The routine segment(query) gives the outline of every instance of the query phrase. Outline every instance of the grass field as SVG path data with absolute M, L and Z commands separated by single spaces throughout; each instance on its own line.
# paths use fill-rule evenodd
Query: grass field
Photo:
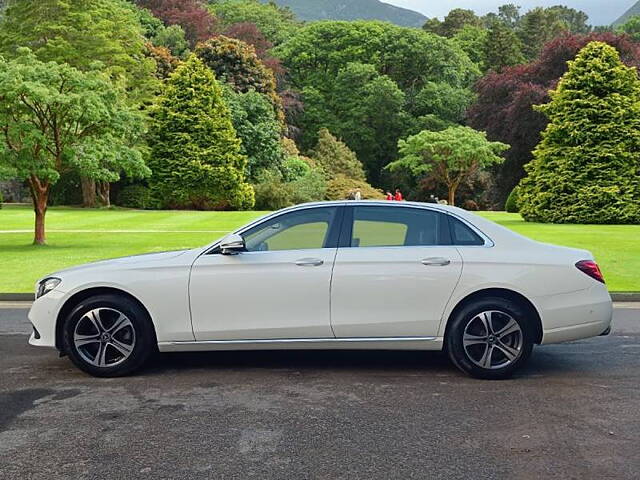
M 133 210 L 88 210 L 69 208 L 51 208 L 47 214 L 47 232 L 48 245 L 44 247 L 33 246 L 33 211 L 26 207 L 5 206 L 0 213 L 0 292 L 31 292 L 36 280 L 43 275 L 68 266 L 96 260 L 141 253 L 194 247 L 209 243 L 266 212 L 139 211 Z M 593 252 L 601 266 L 611 291 L 640 291 L 640 226 L 555 225 L 526 223 L 518 215 L 501 212 L 482 212 L 483 216 L 534 239 L 555 244 L 588 249 Z

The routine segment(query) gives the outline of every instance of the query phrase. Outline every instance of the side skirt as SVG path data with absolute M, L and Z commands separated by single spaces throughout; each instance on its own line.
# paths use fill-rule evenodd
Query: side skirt
M 259 339 L 191 341 L 159 342 L 158 347 L 161 352 L 200 351 L 241 350 L 305 350 L 317 349 L 322 350 L 339 349 L 350 350 L 354 349 L 373 350 L 442 350 L 443 344 L 443 337 L 359 337 L 357 338 L 316 338 L 294 339 Z

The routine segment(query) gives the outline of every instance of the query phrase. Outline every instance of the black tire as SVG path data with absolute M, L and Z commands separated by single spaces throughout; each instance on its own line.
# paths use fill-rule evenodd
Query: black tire
M 526 311 L 518 303 L 499 297 L 487 297 L 473 302 L 463 307 L 451 321 L 446 340 L 446 350 L 451 360 L 459 369 L 475 378 L 496 380 L 509 378 L 513 373 L 524 365 L 530 357 L 534 343 L 534 332 L 533 323 L 535 319 L 529 318 Z M 476 346 L 474 341 L 469 342 L 469 346 L 465 348 L 464 338 L 466 329 L 478 328 L 478 321 L 482 325 L 482 312 L 494 312 L 489 316 L 495 318 L 488 323 L 496 323 L 496 335 L 493 335 L 493 328 L 486 336 L 488 344 L 478 341 Z M 520 333 L 516 332 L 499 339 L 497 333 L 512 319 L 519 325 Z M 491 368 L 485 368 L 475 362 L 486 363 L 487 359 L 490 366 L 495 359 L 496 365 Z M 519 352 L 512 359 L 508 358 L 507 353 L 515 351 Z M 485 333 L 473 333 L 480 338 Z M 506 351 L 506 347 L 518 346 Z
M 63 322 L 63 342 L 64 350 L 75 365 L 80 369 L 94 376 L 101 377 L 114 377 L 127 375 L 139 369 L 157 348 L 157 344 L 154 327 L 146 311 L 136 302 L 124 296 L 112 294 L 107 294 L 90 297 L 80 302 L 70 313 Z M 99 316 L 110 317 L 98 322 L 102 325 L 108 326 L 110 321 L 116 322 L 120 314 L 124 315 L 129 322 L 118 330 L 109 341 L 92 341 L 90 346 L 77 346 L 74 336 L 84 328 L 87 338 L 95 335 L 91 328 L 97 324 L 90 319 L 92 312 L 99 311 Z M 106 353 L 100 358 L 105 360 L 103 367 L 90 362 L 92 354 L 91 348 L 96 352 L 94 361 L 101 363 L 98 359 L 102 347 Z M 115 347 L 130 347 L 127 353 L 121 351 Z M 97 328 L 95 336 L 102 339 L 100 332 Z

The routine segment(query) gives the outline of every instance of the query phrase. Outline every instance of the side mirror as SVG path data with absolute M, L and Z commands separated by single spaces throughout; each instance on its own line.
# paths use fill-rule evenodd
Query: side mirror
M 238 234 L 230 234 L 221 241 L 219 247 L 223 255 L 231 255 L 239 253 L 246 249 L 245 242 L 242 236 Z

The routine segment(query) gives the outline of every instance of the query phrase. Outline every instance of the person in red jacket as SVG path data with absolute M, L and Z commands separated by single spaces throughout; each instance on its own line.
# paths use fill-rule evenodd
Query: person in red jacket
M 399 189 L 396 189 L 395 192 L 394 200 L 397 201 L 403 201 L 403 197 L 402 194 Z
M 390 201 L 394 200 L 394 197 L 392 193 L 388 191 L 386 193 L 386 200 Z

